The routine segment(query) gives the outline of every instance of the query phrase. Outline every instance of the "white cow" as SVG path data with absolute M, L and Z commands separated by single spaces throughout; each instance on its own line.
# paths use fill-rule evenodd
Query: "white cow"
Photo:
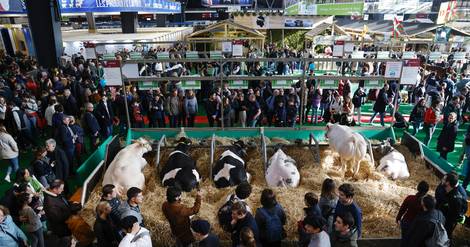
M 298 186 L 300 181 L 300 175 L 298 170 L 296 166 L 296 162 L 291 157 L 287 155 L 280 149 L 278 149 L 273 156 L 269 159 L 268 166 L 265 177 L 267 182 L 268 186 L 275 187 L 277 186 L 290 187 L 294 188 Z
M 328 123 L 326 127 L 327 127 L 327 131 L 325 135 L 329 142 L 329 145 L 331 149 L 339 154 L 342 166 L 341 167 L 341 171 L 347 169 L 346 162 L 352 162 L 353 170 L 353 177 L 358 173 L 361 161 L 368 161 L 367 156 L 367 143 L 363 136 L 357 133 L 355 133 L 347 126 L 337 124 L 339 123 L 334 124 Z
M 113 184 L 121 194 L 126 192 L 130 187 L 136 187 L 143 189 L 145 182 L 145 178 L 142 170 L 147 165 L 147 161 L 143 157 L 144 154 L 152 150 L 150 142 L 142 138 L 139 138 L 132 144 L 120 150 L 107 169 L 103 181 L 102 185 Z
M 407 179 L 410 175 L 405 158 L 399 151 L 392 147 L 389 141 L 386 141 L 374 147 L 374 157 L 377 157 L 378 155 L 383 156 L 380 160 L 377 169 L 378 171 L 383 173 L 394 180 L 399 179 Z

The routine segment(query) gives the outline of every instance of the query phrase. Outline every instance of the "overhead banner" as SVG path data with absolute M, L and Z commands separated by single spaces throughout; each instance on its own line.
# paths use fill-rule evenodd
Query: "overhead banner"
M 218 7 L 237 6 L 250 6 L 253 4 L 253 0 L 202 0 L 201 2 L 202 6 L 207 7 Z
M 178 1 L 162 0 L 85 0 L 58 0 L 61 7 L 61 12 L 66 13 L 102 12 L 141 12 L 164 13 L 181 13 L 181 5 Z M 26 14 L 26 6 L 23 0 L 0 0 L 0 14 Z
M 420 60 L 418 59 L 414 59 L 410 60 L 405 60 L 404 64 L 400 83 L 402 84 L 415 85 L 417 82 L 417 77 L 419 72 L 420 64 Z
M 310 0 L 296 1 L 298 0 L 286 0 L 284 13 L 287 15 L 325 15 L 348 16 L 363 16 L 364 2 L 351 1 L 351 2 L 332 3 L 322 4 L 315 4 L 316 1 Z
M 436 24 L 443 24 L 448 22 L 451 21 L 454 16 L 455 16 L 457 7 L 457 1 L 453 0 L 455 1 L 450 1 L 441 3 L 439 10 L 437 19 L 436 20 Z
M 250 15 L 238 15 L 234 17 L 234 22 L 239 24 L 257 29 L 299 29 L 308 30 L 312 29 L 316 25 L 320 23 L 328 23 L 332 22 L 332 18 L 330 21 L 329 17 L 301 16 L 292 17 L 294 16 L 265 15 L 258 15 L 254 16 Z

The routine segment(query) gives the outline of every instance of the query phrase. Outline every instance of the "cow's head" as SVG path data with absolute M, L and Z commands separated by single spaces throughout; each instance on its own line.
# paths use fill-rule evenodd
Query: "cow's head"
M 233 148 L 232 147 L 232 152 L 233 152 L 243 159 L 246 159 L 247 155 L 246 148 L 247 148 L 246 144 L 241 140 L 239 140 L 235 142 L 232 142 Z
M 143 153 L 146 153 L 152 151 L 151 142 L 146 139 L 141 137 L 139 138 L 135 140 L 134 139 L 134 143 L 136 143 L 143 149 Z
M 187 154 L 189 153 L 189 150 L 192 144 L 192 142 L 189 138 L 181 137 L 178 141 L 175 149 Z
M 372 147 L 373 152 L 374 156 L 374 159 L 378 160 L 382 157 L 393 151 L 394 149 L 391 144 L 391 140 L 390 138 L 386 138 L 388 139 L 382 141 L 378 144 L 373 144 Z
M 330 136 L 329 137 L 330 132 L 332 129 L 334 125 L 331 123 L 327 123 L 326 128 L 325 137 L 327 140 Z

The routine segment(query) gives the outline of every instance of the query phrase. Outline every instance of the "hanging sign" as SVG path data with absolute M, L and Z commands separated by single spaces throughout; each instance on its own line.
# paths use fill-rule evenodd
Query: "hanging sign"
M 419 72 L 420 64 L 420 60 L 418 59 L 414 59 L 410 60 L 405 60 L 404 64 L 400 83 L 406 85 L 415 85 L 417 82 L 417 77 Z
M 385 76 L 387 78 L 399 78 L 400 76 L 401 71 L 402 67 L 402 62 L 388 62 L 386 63 Z
M 356 59 L 363 59 L 364 57 L 364 51 L 353 51 L 352 56 L 351 54 L 351 58 Z
M 338 57 L 342 57 L 344 53 L 344 43 L 346 42 L 342 41 L 336 41 L 334 46 L 333 47 L 333 56 Z
M 122 72 L 123 76 L 127 77 L 128 78 L 135 78 L 139 77 L 139 73 L 138 64 L 125 63 L 122 68 Z
M 130 59 L 135 60 L 143 59 L 142 58 L 142 54 L 139 52 L 132 52 L 128 55 L 130 55 Z
M 344 52 L 347 53 L 352 53 L 354 50 L 354 43 L 349 42 L 345 44 L 344 47 Z
M 219 59 L 223 58 L 222 53 L 222 51 L 210 51 L 210 58 L 215 59 Z
M 466 60 L 466 52 L 457 52 L 455 53 L 454 54 L 454 60 L 456 60 L 461 61 Z
M 159 83 L 157 82 L 147 82 L 139 81 L 138 84 L 139 90 L 147 90 L 159 88 Z
M 233 52 L 232 51 L 232 42 L 222 42 L 222 52 L 227 53 Z
M 405 51 L 404 53 L 403 51 L 402 58 L 403 59 L 412 59 L 416 58 L 415 53 L 414 51 Z
M 158 52 L 157 55 L 157 59 L 169 59 L 169 52 Z
M 197 51 L 187 51 L 186 54 L 186 58 L 189 59 L 199 59 L 199 55 Z
M 375 89 L 382 88 L 384 85 L 384 81 L 382 80 L 365 80 L 364 83 L 364 88 L 371 89 Z
M 106 85 L 109 86 L 121 86 L 122 84 L 122 78 L 120 65 L 120 61 L 118 60 L 108 60 L 102 62 L 104 69 L 104 80 L 106 80 Z
M 441 52 L 431 52 L 429 55 L 429 60 L 434 61 L 439 60 L 441 57 Z
M 388 51 L 378 51 L 377 54 L 377 59 L 389 59 L 390 57 L 390 52 Z
M 201 87 L 201 82 L 196 80 L 188 80 L 186 81 L 181 81 L 182 88 L 186 90 L 187 89 L 200 89 Z M 197 74 L 195 75 L 187 75 L 181 77 L 199 77 L 201 76 Z
M 325 79 L 327 80 L 320 80 L 320 87 L 324 89 L 337 89 L 339 85 L 339 81 L 337 80 L 329 79 Z
M 243 41 L 233 41 L 232 50 L 232 54 L 234 57 L 238 57 L 243 56 Z

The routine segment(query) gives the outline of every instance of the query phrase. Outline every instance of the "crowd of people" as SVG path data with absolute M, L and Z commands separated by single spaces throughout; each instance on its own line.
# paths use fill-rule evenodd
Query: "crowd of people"
M 64 182 L 58 179 L 51 182 L 47 190 L 43 190 L 38 181 L 30 175 L 28 169 L 22 169 L 22 178 L 5 196 L 0 207 L 0 244 L 7 247 L 28 246 L 45 246 L 45 236 L 51 246 L 104 246 L 109 247 L 152 246 L 152 235 L 162 234 L 158 232 L 151 232 L 147 229 L 141 206 L 145 198 L 142 190 L 135 187 L 128 189 L 125 195 L 119 195 L 117 188 L 110 184 L 102 186 L 100 202 L 96 206 L 96 218 L 93 225 L 89 225 L 79 214 L 81 204 L 69 201 L 63 196 Z M 417 194 L 407 196 L 402 204 L 396 217 L 397 224 L 401 229 L 401 246 L 428 246 L 429 241 L 449 244 L 452 239 L 454 229 L 465 220 L 464 214 L 467 210 L 467 197 L 455 173 L 447 173 L 435 190 L 435 197 L 430 195 L 428 182 L 422 181 L 417 185 Z M 328 178 L 323 181 L 320 196 L 313 192 L 306 193 L 304 197 L 304 217 L 297 221 L 298 245 L 307 247 L 358 246 L 358 240 L 362 235 L 362 210 L 354 199 L 355 193 L 354 186 L 347 183 L 337 186 L 334 180 Z M 251 209 L 247 202 L 252 193 L 251 184 L 243 182 L 236 187 L 234 194 L 229 194 L 217 213 L 218 225 L 230 235 L 232 247 L 280 246 L 286 235 L 285 229 L 288 216 L 276 198 L 275 191 L 265 188 L 260 195 L 260 207 L 255 210 Z M 176 186 L 167 187 L 166 198 L 161 209 L 170 226 L 172 236 L 176 246 L 204 246 L 213 247 L 222 246 L 219 237 L 211 231 L 213 227 L 207 219 L 193 216 L 198 214 L 203 199 L 202 194 L 198 189 L 193 207 L 186 207 L 182 202 L 182 189 Z
M 389 81 L 380 89 L 366 89 L 361 81 L 356 91 L 350 81 L 340 81 L 337 89 L 322 89 L 316 80 L 299 81 L 290 88 L 274 88 L 269 80 L 250 81 L 247 89 L 232 89 L 228 83 L 218 85 L 212 81 L 202 81 L 201 90 L 184 90 L 178 81 L 161 82 L 159 87 L 151 90 L 139 90 L 138 85 L 130 85 L 127 91 L 113 87 L 106 87 L 103 78 L 104 69 L 99 61 L 86 59 L 78 53 L 59 68 L 47 69 L 38 66 L 35 60 L 21 55 L 11 57 L 0 52 L 0 158 L 9 164 L 4 181 L 13 184 L 2 200 L 3 224 L 7 225 L 11 235 L 0 237 L 8 242 L 7 246 L 15 246 L 27 238 L 12 224 L 23 225 L 31 244 L 38 247 L 43 240 L 44 222 L 48 218 L 48 229 L 60 238 L 86 224 L 77 214 L 81 207 L 64 200 L 62 190 L 68 190 L 67 181 L 74 176 L 85 155 L 114 133 L 125 133 L 127 127 L 126 115 L 130 116 L 131 127 L 194 127 L 199 113 L 204 109 L 209 126 L 242 127 L 268 126 L 294 127 L 300 123 L 332 122 L 352 126 L 364 123 L 361 108 L 366 101 L 374 102 L 372 121 L 379 114 L 381 125 L 385 125 L 385 116 L 395 114 L 395 127 L 404 128 L 412 127 L 411 133 L 415 135 L 422 130 L 426 135 L 422 142 L 428 145 L 438 124 L 442 121 L 444 126 L 437 139 L 437 150 L 442 158 L 447 159 L 447 154 L 454 151 L 458 128 L 468 120 L 464 117 L 470 107 L 470 88 L 466 85 L 470 80 L 466 67 L 449 59 L 445 65 L 450 67 L 443 73 L 421 69 L 415 85 L 399 88 L 397 81 Z M 192 74 L 207 76 L 218 74 L 220 69 L 225 75 L 287 75 L 306 67 L 310 76 L 316 72 L 315 63 L 289 62 L 267 62 L 227 63 L 221 67 L 215 63 L 160 63 L 139 65 L 147 75 L 175 77 Z M 117 238 L 106 244 L 117 244 L 123 237 L 130 247 L 137 235 L 142 242 L 150 238 L 140 215 L 139 203 L 142 199 L 142 192 L 128 194 L 132 200 L 121 203 L 112 194 L 103 192 L 110 205 L 102 203 L 97 206 L 97 228 L 107 236 Z M 306 217 L 299 239 L 306 243 L 324 242 L 327 237 L 334 239 L 337 219 L 344 234 L 361 236 L 361 227 L 358 212 L 350 214 L 337 214 L 333 217 Z M 383 74 L 384 63 L 345 63 L 338 65 L 338 73 L 350 71 L 366 76 Z M 246 55 L 250 58 L 260 57 L 283 58 L 302 57 L 307 53 L 268 45 L 264 54 L 254 48 Z M 177 240 L 184 246 L 189 239 L 200 239 L 207 234 L 207 222 L 194 223 L 201 232 L 190 232 L 187 227 L 189 222 L 182 218 L 172 223 L 172 216 L 168 216 L 174 232 L 185 222 L 185 237 Z M 249 221 L 250 226 L 274 212 L 282 212 L 282 207 L 276 206 L 273 192 L 264 193 L 268 199 L 266 212 L 262 210 Z M 181 212 L 192 214 L 198 210 L 198 205 L 189 210 L 176 207 L 178 191 L 170 191 L 173 195 L 164 211 L 169 215 Z M 256 243 L 273 243 L 254 227 L 250 230 L 238 229 L 239 236 L 254 237 Z M 405 119 L 395 107 L 403 103 L 414 104 L 409 120 Z M 242 204 L 233 203 L 237 209 L 235 222 L 242 221 L 251 211 Z M 116 218 L 109 210 L 115 211 L 123 204 L 131 211 L 126 220 Z M 466 133 L 461 161 L 470 156 L 470 126 Z M 169 50 L 171 59 L 184 57 L 185 46 L 177 45 Z M 436 196 L 437 204 L 433 208 L 430 196 L 424 196 L 426 212 L 441 208 L 447 220 L 446 211 L 438 205 L 440 199 Z M 33 157 L 28 169 L 20 168 L 20 156 L 33 152 Z M 95 235 L 91 229 L 81 233 L 85 239 L 79 240 L 86 247 Z M 108 213 L 115 225 L 129 234 L 115 235 L 116 231 L 110 228 Z M 463 196 L 470 180 L 469 168 L 462 186 Z M 339 195 L 351 199 L 350 187 L 343 191 L 340 186 Z M 315 195 L 306 195 L 305 201 L 313 205 L 317 200 Z M 322 198 L 318 201 L 335 205 L 334 199 Z M 234 243 L 250 246 L 248 242 L 235 238 Z M 126 53 L 119 53 L 116 59 L 126 59 Z M 447 235 L 452 236 L 451 228 L 446 224 Z M 259 221 L 259 229 L 265 227 L 266 222 Z M 309 213 L 323 211 L 309 208 Z M 71 218 L 66 228 L 62 223 Z M 211 243 L 217 238 L 209 234 Z M 163 49 L 149 50 L 155 54 Z M 61 219 L 55 226 L 54 218 Z M 285 222 L 285 215 L 278 220 Z M 325 53 L 332 52 L 327 46 Z M 408 95 L 400 94 L 407 89 Z M 362 48 L 373 51 L 373 47 Z M 141 227 L 135 226 L 136 220 Z M 312 233 L 316 240 L 311 240 Z

